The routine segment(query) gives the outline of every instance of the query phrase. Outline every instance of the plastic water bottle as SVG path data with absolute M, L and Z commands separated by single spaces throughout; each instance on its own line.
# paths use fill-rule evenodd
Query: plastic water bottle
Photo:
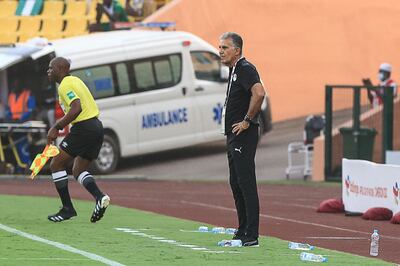
M 380 237 L 377 229 L 374 229 L 374 231 L 372 235 L 371 235 L 370 252 L 370 256 L 378 256 L 379 250 L 379 239 Z
M 242 245 L 242 241 L 240 240 L 223 240 L 218 242 L 218 246 L 225 247 L 241 247 Z
M 216 227 L 212 228 L 212 233 L 219 234 L 224 234 L 225 232 L 225 228 L 223 227 Z
M 288 248 L 289 247 L 290 249 L 297 250 L 313 250 L 314 248 L 315 247 L 308 244 L 292 242 L 289 242 Z
M 235 235 L 234 234 L 236 233 L 237 229 L 233 228 L 226 228 L 225 230 L 225 234 Z
M 208 232 L 208 227 L 206 226 L 200 226 L 198 229 L 199 232 Z
M 327 262 L 327 258 L 326 258 L 321 255 L 317 255 L 312 253 L 302 252 L 300 255 L 300 259 L 303 261 L 320 262 Z

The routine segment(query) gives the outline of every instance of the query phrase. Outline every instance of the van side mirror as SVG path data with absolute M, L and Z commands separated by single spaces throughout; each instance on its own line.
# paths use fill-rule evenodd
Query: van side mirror
M 226 66 L 221 66 L 220 71 L 220 81 L 223 82 L 228 82 L 229 78 L 229 68 Z

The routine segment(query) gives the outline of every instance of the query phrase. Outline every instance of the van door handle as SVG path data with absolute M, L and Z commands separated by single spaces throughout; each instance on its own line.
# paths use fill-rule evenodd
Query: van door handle
M 187 90 L 186 87 L 182 87 L 182 94 L 185 95 L 186 95 Z
M 195 89 L 196 92 L 204 91 L 204 88 L 202 87 L 198 87 L 196 88 Z

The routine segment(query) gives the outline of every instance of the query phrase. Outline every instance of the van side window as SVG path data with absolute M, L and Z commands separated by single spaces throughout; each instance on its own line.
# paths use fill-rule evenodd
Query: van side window
M 155 71 L 156 75 L 157 83 L 160 84 L 171 85 L 169 84 L 173 83 L 173 77 L 171 67 L 169 60 L 163 59 L 165 60 L 158 60 L 154 62 Z
M 216 81 L 220 81 L 220 70 L 221 66 L 219 57 L 215 54 L 208 52 L 198 51 L 194 51 L 196 52 L 191 52 L 191 57 L 194 68 L 196 78 L 201 80 Z
M 78 77 L 83 80 L 90 90 L 94 98 L 96 99 L 113 96 L 115 95 L 115 88 L 113 83 L 112 72 L 110 66 L 100 66 L 78 70 L 72 71 L 71 74 Z
M 134 70 L 137 87 L 141 90 L 148 90 L 154 88 L 156 84 L 153 70 L 151 61 L 144 61 L 146 62 L 142 62 L 134 63 Z
M 145 91 L 164 88 L 171 87 L 179 83 L 181 79 L 182 73 L 182 62 L 180 54 L 174 54 L 172 55 L 161 56 L 133 62 L 134 79 L 136 82 L 136 87 L 141 91 Z
M 120 94 L 126 94 L 130 92 L 130 89 L 129 78 L 126 66 L 124 63 L 117 63 L 115 67 L 117 75 L 118 82 L 119 86 L 119 90 Z
M 181 57 L 178 55 L 170 55 L 169 58 L 171 63 L 173 78 L 174 84 L 178 84 L 181 79 L 182 68 Z

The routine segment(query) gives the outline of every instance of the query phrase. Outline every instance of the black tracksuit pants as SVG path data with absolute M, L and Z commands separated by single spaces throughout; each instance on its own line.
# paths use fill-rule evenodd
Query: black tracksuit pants
M 249 128 L 237 136 L 230 132 L 227 136 L 227 152 L 230 175 L 230 184 L 236 207 L 239 225 L 237 234 L 242 235 L 246 234 L 246 238 L 253 239 L 258 238 L 259 234 L 259 201 L 257 189 L 255 170 L 255 162 L 254 162 L 258 140 L 258 125 L 251 124 Z

